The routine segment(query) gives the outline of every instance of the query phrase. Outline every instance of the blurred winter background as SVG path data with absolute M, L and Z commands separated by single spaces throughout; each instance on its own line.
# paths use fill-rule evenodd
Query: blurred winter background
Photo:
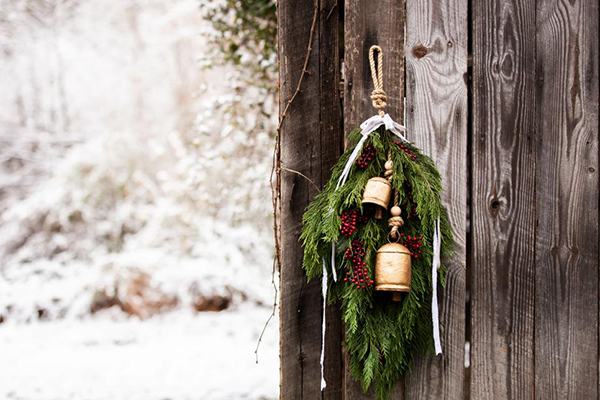
M 270 159 L 276 116 L 275 6 L 273 0 L 0 0 L 0 399 L 59 400 L 275 399 L 278 393 L 278 331 L 276 317 L 265 333 L 256 365 L 254 350 L 264 324 L 272 310 L 274 290 L 271 285 L 272 245 L 269 181 Z

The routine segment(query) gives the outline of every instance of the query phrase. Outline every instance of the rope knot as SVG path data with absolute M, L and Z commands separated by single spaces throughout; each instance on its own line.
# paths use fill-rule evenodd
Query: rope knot
M 393 177 L 393 170 L 389 169 L 385 171 L 384 175 L 387 180 L 391 182 L 391 181 Z
M 402 217 L 398 216 L 394 216 L 389 218 L 388 223 L 388 227 L 391 228 L 390 234 L 393 239 L 396 239 L 398 235 L 398 230 L 404 225 L 404 221 Z
M 381 89 L 377 89 L 373 90 L 370 97 L 372 101 L 373 107 L 381 111 L 386 107 L 387 103 L 387 97 L 385 91 Z

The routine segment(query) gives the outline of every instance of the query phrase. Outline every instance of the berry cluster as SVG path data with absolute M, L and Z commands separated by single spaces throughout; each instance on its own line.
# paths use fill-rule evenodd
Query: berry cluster
M 357 210 L 353 210 L 351 211 L 347 211 L 343 212 L 340 216 L 342 221 L 341 222 L 340 232 L 343 236 L 348 237 L 352 236 L 356 228 L 357 222 L 361 223 L 365 223 L 369 220 L 366 216 L 359 215 Z
M 410 250 L 411 254 L 414 258 L 418 258 L 418 255 L 422 253 L 420 248 L 422 245 L 422 236 L 418 236 L 405 235 L 404 233 L 400 233 L 400 242 Z
M 411 203 L 410 212 L 409 211 L 407 217 L 409 220 L 412 216 L 413 218 L 417 216 L 416 212 L 417 204 L 414 200 L 413 197 L 410 184 L 409 186 L 408 184 L 407 192 L 407 196 Z
M 359 168 L 365 169 L 374 158 L 375 154 L 375 148 L 370 144 L 364 147 L 362 153 L 360 157 L 355 163 Z
M 408 154 L 410 160 L 412 161 L 416 161 L 417 159 L 417 152 L 415 148 L 406 144 L 404 144 L 399 141 L 394 141 L 394 144 L 400 146 L 400 147 L 404 152 Z
M 346 237 L 350 237 L 354 232 L 356 228 L 357 216 L 357 210 L 351 211 L 346 211 L 341 214 L 341 222 L 340 233 Z
M 351 248 L 348 248 L 345 252 L 345 259 L 351 259 L 343 282 L 350 282 L 355 285 L 356 288 L 360 289 L 364 289 L 373 285 L 374 281 L 372 280 L 366 267 L 366 262 L 362 259 L 365 255 L 364 242 L 356 239 L 351 241 Z

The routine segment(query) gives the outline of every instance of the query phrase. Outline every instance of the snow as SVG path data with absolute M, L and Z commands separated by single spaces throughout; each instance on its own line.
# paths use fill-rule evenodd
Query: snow
M 144 321 L 106 316 L 83 320 L 63 320 L 26 324 L 10 323 L 0 328 L 0 346 L 2 350 L 0 395 L 2 399 L 87 400 L 162 400 L 277 399 L 279 389 L 277 329 L 267 330 L 259 354 L 259 364 L 255 363 L 254 349 L 265 319 L 270 312 L 264 308 L 242 307 L 237 310 L 218 313 L 204 313 L 198 316 L 183 310 L 158 316 Z M 270 321 L 276 327 L 277 319 Z
M 277 113 L 275 97 L 239 70 L 214 63 L 204 35 L 211 35 L 210 26 L 201 17 L 197 0 L 127 0 L 39 2 L 0 0 L 0 142 L 0 399 L 41 400 L 175 400 L 276 399 L 279 391 L 278 320 L 273 318 L 261 344 L 260 363 L 256 365 L 254 351 L 263 325 L 271 313 L 274 293 L 271 280 L 273 254 L 269 188 L 270 156 Z M 225 298 L 227 308 L 220 312 L 198 311 L 200 299 Z M 99 296 L 113 300 L 112 308 L 98 303 Z

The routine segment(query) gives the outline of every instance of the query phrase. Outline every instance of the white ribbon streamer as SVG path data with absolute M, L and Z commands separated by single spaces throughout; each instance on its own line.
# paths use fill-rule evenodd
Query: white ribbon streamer
M 320 359 L 321 375 L 321 391 L 325 390 L 326 384 L 324 373 L 324 367 L 325 345 L 326 317 L 327 289 L 327 271 L 325 261 L 323 258 L 323 277 L 322 286 L 323 306 L 322 329 L 322 346 Z
M 334 282 L 337 282 L 337 275 L 335 265 L 335 244 L 336 243 L 332 242 L 331 261 L 333 277 Z
M 361 150 L 364 143 L 370 134 L 382 125 L 385 125 L 386 129 L 393 133 L 403 141 L 408 142 L 401 132 L 405 132 L 406 128 L 392 120 L 392 119 L 387 113 L 383 116 L 377 115 L 373 116 L 365 121 L 360 125 L 362 138 L 358 142 L 350 156 L 338 180 L 336 189 L 344 185 L 348 177 L 353 164 L 358 156 L 358 155 Z
M 433 288 L 432 297 L 432 307 L 431 305 L 432 316 L 434 344 L 436 355 L 438 355 L 442 353 L 439 324 L 439 313 L 437 295 L 437 284 L 438 270 L 440 266 L 441 239 L 440 228 L 440 219 L 438 216 L 435 226 L 433 241 L 432 277 L 432 284 Z

